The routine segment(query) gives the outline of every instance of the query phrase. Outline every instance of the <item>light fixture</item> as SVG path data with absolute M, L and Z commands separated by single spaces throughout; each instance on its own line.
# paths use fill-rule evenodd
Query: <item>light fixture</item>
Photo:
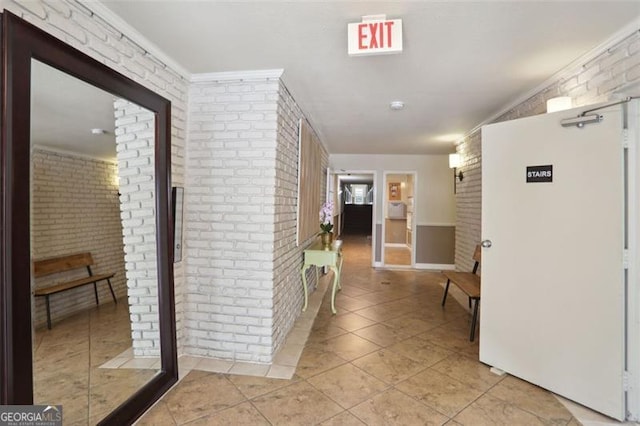
M 457 192 L 457 181 L 462 181 L 464 177 L 462 171 L 456 173 L 456 169 L 461 165 L 461 160 L 460 155 L 456 153 L 451 153 L 453 154 L 449 154 L 449 167 L 454 170 L 454 194 L 458 193 Z
M 546 105 L 547 109 L 547 113 L 550 113 L 570 109 L 572 108 L 572 98 L 567 96 L 561 96 L 559 97 L 555 97 L 547 100 Z
M 404 102 L 402 101 L 392 101 L 389 106 L 393 110 L 402 110 L 404 107 Z
M 463 139 L 464 135 L 463 133 L 451 133 L 447 134 L 442 134 L 432 138 L 438 142 L 450 143 L 454 143 L 454 144 L 462 139 Z
M 455 168 L 459 167 L 460 163 L 460 155 L 456 153 L 451 153 L 453 154 L 449 154 L 449 168 Z
M 99 128 L 93 128 L 90 130 L 93 135 L 99 135 L 106 134 L 107 132 L 106 130 Z

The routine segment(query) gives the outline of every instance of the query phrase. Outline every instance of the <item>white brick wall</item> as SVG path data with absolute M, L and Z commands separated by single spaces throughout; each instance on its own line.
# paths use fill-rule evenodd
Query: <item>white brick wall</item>
M 302 259 L 301 250 L 295 246 L 296 230 L 297 174 L 297 122 L 302 113 L 278 78 L 248 78 L 240 80 L 216 80 L 194 83 L 190 95 L 188 158 L 188 177 L 185 206 L 186 293 L 185 298 L 185 353 L 235 360 L 269 363 L 300 311 L 302 293 L 300 273 Z
M 154 113 L 123 99 L 119 99 L 114 102 L 115 127 L 120 196 L 120 205 L 127 276 L 128 300 L 130 307 L 130 314 L 133 350 L 135 356 L 160 356 L 158 301 L 156 224 L 155 216 L 156 207 L 154 153 Z
M 98 7 L 90 2 L 83 4 L 73 0 L 57 0 L 53 1 L 35 0 L 15 0 L 1 3 L 8 10 L 122 74 L 170 100 L 172 104 L 171 117 L 171 132 L 172 144 L 171 148 L 172 186 L 184 186 L 184 155 L 188 83 L 185 77 L 134 41 L 132 37 L 113 27 L 97 13 L 92 11 Z M 174 267 L 177 327 L 179 347 L 182 335 L 183 287 L 183 263 L 176 263 Z
M 122 302 L 126 293 L 123 244 L 119 208 L 116 165 L 108 162 L 35 148 L 32 152 L 32 181 L 31 202 L 32 255 L 34 260 L 83 252 L 91 252 L 95 263 L 92 267 L 94 274 L 112 272 L 116 274 L 111 281 L 118 299 Z M 51 296 L 51 314 L 54 321 L 95 306 L 94 286 L 84 286 Z M 38 278 L 33 285 L 38 288 L 76 277 L 88 276 L 85 267 L 78 270 Z M 34 321 L 36 328 L 46 324 L 45 298 L 39 297 L 34 300 L 35 310 Z M 98 284 L 100 303 L 114 303 L 105 281 Z
M 186 256 L 185 331 L 184 351 L 190 354 L 245 361 L 270 362 L 272 350 L 273 268 L 277 106 L 279 84 L 277 79 L 257 79 L 253 80 L 214 81 L 194 83 L 190 91 L 188 148 L 187 153 L 188 180 L 185 195 L 185 252 Z
M 558 96 L 572 96 L 575 106 L 582 106 L 608 100 L 619 89 L 640 82 L 640 33 L 636 31 L 623 40 L 607 48 L 585 63 L 575 68 L 568 68 L 562 72 L 563 78 L 555 82 L 503 114 L 493 122 L 499 122 L 544 113 L 546 109 L 546 99 Z M 472 255 L 474 246 L 480 241 L 481 223 L 481 135 L 479 130 L 467 136 L 456 149 L 461 155 L 463 164 L 460 169 L 464 174 L 464 181 L 457 186 L 456 267 L 462 270 L 470 270 L 473 265 Z
M 298 121 L 305 116 L 281 81 L 279 90 L 280 94 L 278 104 L 278 124 L 276 168 L 275 231 L 273 299 L 274 306 L 273 329 L 273 354 L 277 353 L 300 312 L 303 301 L 302 281 L 300 272 L 303 262 L 303 251 L 314 239 L 296 247 L 296 240 L 298 189 L 297 177 L 298 167 Z M 322 148 L 321 169 L 325 171 L 322 181 L 321 194 L 324 202 L 326 191 L 326 170 L 328 166 L 328 153 Z M 315 284 L 315 274 L 311 267 L 306 278 L 311 289 Z

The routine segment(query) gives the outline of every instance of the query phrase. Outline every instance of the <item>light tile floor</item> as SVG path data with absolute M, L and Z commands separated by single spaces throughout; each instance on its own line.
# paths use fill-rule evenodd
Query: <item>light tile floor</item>
M 385 265 L 398 265 L 411 266 L 411 248 L 405 247 L 385 246 Z
M 113 361 L 114 357 L 131 347 L 131 335 L 128 310 L 125 303 L 108 303 L 91 310 L 83 312 L 68 318 L 55 321 L 51 330 L 43 329 L 36 331 L 33 342 L 34 384 L 34 403 L 39 404 L 63 405 L 64 425 L 80 425 L 95 424 L 128 398 L 135 391 L 152 377 L 156 373 L 148 365 L 143 368 L 137 368 L 131 363 L 127 369 L 106 369 L 99 367 L 108 361 L 127 363 L 128 359 L 117 359 Z
M 179 356 L 179 375 L 181 379 L 192 370 L 198 370 L 219 373 L 225 373 L 283 379 L 290 379 L 294 376 L 295 370 L 309 335 L 316 316 L 323 301 L 324 296 L 332 281 L 333 275 L 320 280 L 316 290 L 309 297 L 307 310 L 298 317 L 283 346 L 270 365 L 240 362 L 186 355 Z M 160 360 L 153 358 L 134 358 L 132 349 L 128 348 L 100 366 L 100 368 L 115 369 L 131 368 L 144 369 L 159 369 Z
M 412 424 L 526 425 L 545 424 L 593 426 L 616 423 L 564 399 L 558 399 L 546 391 L 510 376 L 496 376 L 478 361 L 478 344 L 468 342 L 469 318 L 464 297 L 453 289 L 445 310 L 440 307 L 443 280 L 440 274 L 425 271 L 375 270 L 370 267 L 370 242 L 365 238 L 353 237 L 344 243 L 343 289 L 337 296 L 338 315 L 331 315 L 327 289 L 333 275 L 325 276 L 310 298 L 309 307 L 298 319 L 283 348 L 270 366 L 184 356 L 179 358 L 180 380 L 138 423 L 144 425 L 220 424 L 229 425 L 312 425 Z M 152 375 L 158 361 L 151 359 L 133 359 L 131 350 L 126 306 L 104 305 L 97 309 L 57 322 L 52 331 L 40 330 L 34 337 L 35 402 L 64 404 L 65 424 L 94 424 Z M 581 418 L 579 423 L 564 406 Z
M 488 367 L 478 362 L 478 343 L 468 342 L 469 314 L 465 306 L 450 299 L 445 309 L 441 308 L 442 280 L 441 274 L 425 271 L 375 270 L 370 267 L 370 249 L 365 238 L 344 241 L 345 260 L 342 278 L 343 289 L 337 298 L 338 315 L 330 315 L 329 294 L 325 293 L 291 380 L 231 374 L 231 365 L 227 373 L 203 371 L 204 361 L 183 357 L 180 364 L 183 369 L 190 363 L 194 368 L 139 421 L 139 425 L 314 425 L 429 425 L 433 424 L 466 425 L 576 425 L 580 424 L 556 397 L 544 390 L 508 375 L 498 376 L 490 372 Z M 294 338 L 296 345 L 301 345 L 304 332 Z M 309 324 L 311 320 L 306 316 L 295 325 Z M 296 357 L 287 354 L 285 358 L 292 364 Z

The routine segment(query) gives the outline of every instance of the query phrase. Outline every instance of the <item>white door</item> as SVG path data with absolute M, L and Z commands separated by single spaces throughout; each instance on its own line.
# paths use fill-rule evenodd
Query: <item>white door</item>
M 561 119 L 577 116 L 582 110 L 576 109 L 486 126 L 482 130 L 482 239 L 491 241 L 491 247 L 482 249 L 482 298 L 480 324 L 480 360 L 514 375 L 617 419 L 624 419 L 623 372 L 625 368 L 625 304 L 623 256 L 625 227 L 624 218 L 623 117 L 622 107 L 618 106 L 597 111 L 604 117 L 601 122 L 578 127 L 561 127 Z M 535 180 L 549 180 L 553 182 L 527 182 L 527 178 Z

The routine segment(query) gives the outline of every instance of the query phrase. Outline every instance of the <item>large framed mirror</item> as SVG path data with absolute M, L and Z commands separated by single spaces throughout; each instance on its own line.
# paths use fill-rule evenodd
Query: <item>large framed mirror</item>
M 169 101 L 6 11 L 2 18 L 3 67 L 2 142 L 0 289 L 0 371 L 1 377 L 0 404 L 28 405 L 33 404 L 63 405 L 64 418 L 79 424 L 130 424 L 177 381 L 177 357 L 174 302 L 170 168 L 170 105 Z M 94 133 L 76 137 L 68 122 L 85 126 L 92 113 L 103 118 L 108 111 L 114 120 L 96 124 Z M 67 283 L 81 281 L 88 274 L 109 276 L 98 283 L 64 288 Z M 69 268 L 69 255 L 79 260 Z

